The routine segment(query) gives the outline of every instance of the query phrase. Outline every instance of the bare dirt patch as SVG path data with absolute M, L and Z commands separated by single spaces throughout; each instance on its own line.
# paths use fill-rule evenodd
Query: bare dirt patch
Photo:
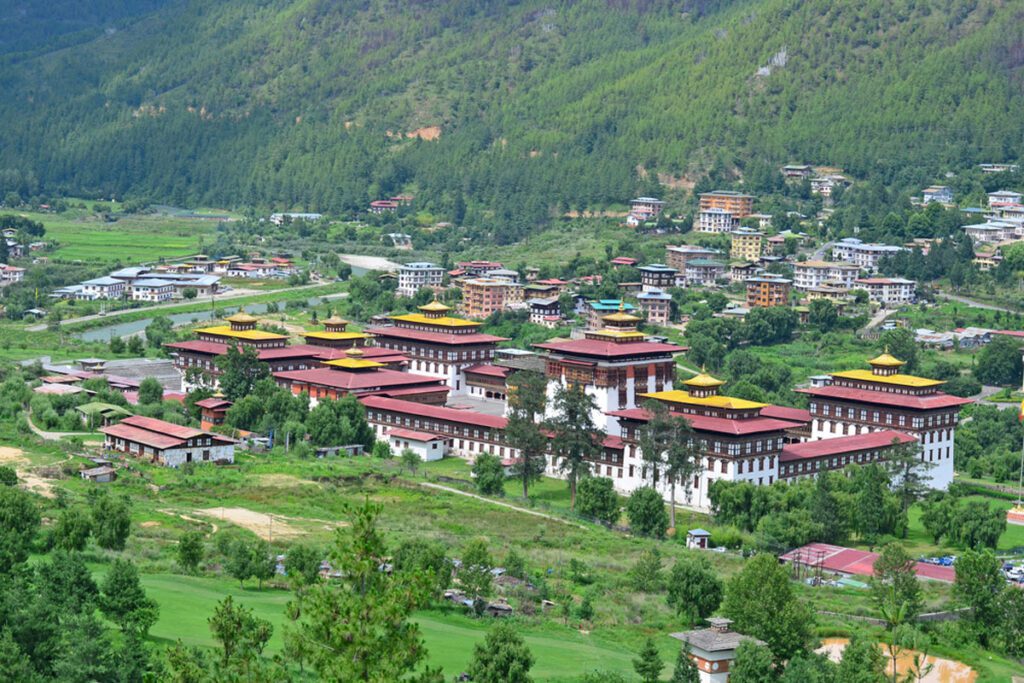
M 28 462 L 21 449 L 10 447 L 0 447 L 0 464 L 8 465 L 14 468 L 23 487 L 31 491 L 48 498 L 55 497 L 51 482 L 23 466 Z
M 298 537 L 305 532 L 291 525 L 282 517 L 275 515 L 269 515 L 244 508 L 217 508 L 199 509 L 192 511 L 196 514 L 203 516 L 210 517 L 233 523 L 254 533 L 261 538 L 268 541 L 275 537 L 280 539 Z
M 140 523 L 140 527 L 145 528 L 151 528 L 161 526 L 161 523 L 157 521 L 146 521 Z
M 293 475 L 276 473 L 258 475 L 256 479 L 257 483 L 261 486 L 273 488 L 290 488 L 307 485 L 314 486 L 320 486 L 315 482 L 302 479 Z
M 406 133 L 406 138 L 420 138 L 418 139 L 429 141 L 438 139 L 441 135 L 441 126 L 430 126 L 422 127 Z

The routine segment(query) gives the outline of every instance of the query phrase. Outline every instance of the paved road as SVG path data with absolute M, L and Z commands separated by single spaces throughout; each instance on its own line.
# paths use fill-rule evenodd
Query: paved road
M 219 303 L 229 302 L 234 299 L 262 294 L 271 294 L 275 292 L 285 290 L 268 290 L 264 291 L 244 289 L 240 290 L 234 290 L 230 293 L 213 297 L 200 297 L 190 300 L 182 300 L 150 306 L 120 310 L 103 315 L 95 314 L 61 320 L 60 325 L 68 325 L 95 320 L 100 320 L 116 322 L 118 317 L 131 313 L 147 312 L 199 303 L 209 302 L 213 300 Z M 296 287 L 289 287 L 290 290 L 301 290 L 321 287 L 330 282 L 319 282 Z M 25 328 L 30 332 L 46 331 L 48 325 L 45 322 Z M 340 293 L 341 296 L 347 296 L 347 293 Z
M 43 430 L 36 426 L 33 422 L 30 415 L 26 413 L 26 420 L 31 430 L 38 436 L 44 440 L 49 441 L 56 441 L 66 437 L 81 436 L 94 436 L 94 432 L 52 432 Z
M 957 302 L 972 307 L 988 310 L 999 311 L 1016 314 L 1020 312 L 1019 310 L 1003 307 L 976 301 L 959 295 L 952 294 L 940 290 L 935 293 L 937 297 Z

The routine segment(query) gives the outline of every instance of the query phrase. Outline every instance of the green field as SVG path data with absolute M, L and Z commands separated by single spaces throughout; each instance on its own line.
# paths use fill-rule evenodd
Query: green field
M 95 263 L 132 263 L 156 261 L 183 257 L 198 253 L 203 245 L 212 241 L 216 231 L 216 221 L 191 218 L 176 218 L 160 215 L 128 215 L 111 222 L 82 209 L 70 209 L 62 214 L 17 211 L 18 214 L 43 223 L 46 229 L 45 239 L 57 241 L 58 247 L 50 256 L 57 259 Z

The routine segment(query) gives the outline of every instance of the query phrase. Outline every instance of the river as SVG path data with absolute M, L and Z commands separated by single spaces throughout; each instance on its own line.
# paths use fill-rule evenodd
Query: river
M 115 337 L 128 337 L 141 332 L 153 321 L 152 317 L 133 321 L 113 324 L 84 331 L 74 336 L 88 342 L 106 342 Z M 212 310 L 190 312 L 166 315 L 175 327 L 214 319 L 214 314 Z M 251 314 L 262 314 L 267 312 L 267 303 L 255 303 L 242 306 L 223 306 L 217 308 L 217 318 L 235 313 L 241 308 Z M 343 297 L 346 293 L 335 293 L 307 299 L 307 306 L 315 306 L 327 300 Z

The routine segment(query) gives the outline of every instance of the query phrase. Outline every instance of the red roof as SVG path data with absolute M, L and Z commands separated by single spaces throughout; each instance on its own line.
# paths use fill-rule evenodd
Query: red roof
M 760 415 L 767 417 L 771 417 L 801 423 L 810 423 L 812 418 L 809 411 L 803 409 L 784 406 L 768 405 L 760 410 Z
M 555 278 L 547 278 L 549 279 L 538 280 L 534 281 L 533 284 L 548 285 L 553 285 L 557 286 L 568 285 L 570 282 Z
M 438 440 L 445 440 L 447 437 L 435 435 L 431 433 L 395 427 L 389 429 L 388 436 L 426 442 Z
M 443 380 L 427 376 L 387 369 L 377 369 L 370 371 L 353 372 L 332 368 L 321 367 L 303 370 L 274 372 L 274 377 L 292 382 L 298 382 L 353 391 L 377 390 L 392 387 L 405 387 L 411 385 L 427 384 L 438 387 L 442 386 Z
M 620 358 L 630 356 L 657 354 L 672 354 L 686 351 L 686 348 L 673 344 L 641 341 L 635 342 L 618 343 L 602 341 L 594 339 L 582 339 L 580 340 L 557 341 L 533 344 L 533 346 L 558 353 L 575 354 L 608 358 Z
M 457 345 L 506 342 L 506 338 L 480 333 L 457 334 L 423 331 L 393 326 L 366 328 L 366 332 L 375 336 L 388 337 L 411 340 L 415 340 L 440 344 Z
M 794 422 L 767 417 L 758 417 L 743 419 L 731 419 L 679 413 L 683 417 L 690 423 L 694 430 L 720 433 L 737 436 L 742 435 L 775 431 L 781 431 L 795 426 Z M 608 415 L 645 422 L 649 419 L 649 412 L 642 408 L 634 408 L 625 410 L 609 411 Z
M 378 396 L 360 397 L 361 402 L 368 408 L 384 410 L 407 415 L 423 417 L 460 423 L 480 427 L 496 429 L 504 429 L 507 423 L 506 418 L 480 413 L 475 411 L 428 405 Z
M 623 450 L 625 447 L 625 443 L 620 436 L 607 435 L 602 442 L 603 447 L 607 449 L 618 450 Z
M 620 256 L 615 258 L 611 259 L 610 263 L 616 265 L 633 265 L 637 263 L 637 259 L 629 257 Z
M 120 424 L 136 427 L 160 434 L 167 435 L 181 439 L 188 439 L 197 437 L 205 433 L 199 430 L 158 419 L 135 415 L 121 419 Z
M 172 448 L 184 444 L 185 440 L 152 432 L 147 430 L 121 424 L 116 424 L 99 428 L 100 432 L 108 435 L 160 449 Z
M 186 397 L 184 393 L 165 390 L 162 397 L 162 401 L 173 401 L 183 403 Z M 122 394 L 128 402 L 133 405 L 138 405 L 139 401 L 139 391 L 127 391 Z
M 825 571 L 863 576 L 872 576 L 875 562 L 880 556 L 876 553 L 822 543 L 812 543 L 783 554 L 779 559 L 785 562 L 798 561 L 804 565 L 819 566 Z M 943 581 L 949 583 L 955 582 L 955 568 L 916 562 L 914 570 L 918 577 Z
M 497 377 L 503 379 L 507 378 L 511 373 L 513 369 L 506 367 L 487 364 L 481 364 L 468 367 L 463 371 L 466 373 L 471 373 L 488 376 Z
M 884 430 L 858 435 L 843 436 L 793 444 L 784 445 L 780 458 L 780 462 L 784 462 L 825 457 L 891 446 L 895 440 L 902 444 L 916 441 L 916 438 L 908 434 L 893 430 Z
M 941 392 L 925 395 L 912 395 L 853 388 L 849 387 L 827 386 L 818 388 L 795 389 L 796 391 L 819 397 L 862 402 L 922 410 L 929 410 L 960 406 L 974 402 L 970 399 L 956 397 Z
M 223 407 L 230 407 L 233 403 L 225 399 L 211 397 L 195 402 L 195 405 L 202 408 L 215 409 Z
M 195 340 L 187 340 L 180 342 L 166 343 L 164 347 L 185 351 L 214 355 L 221 355 L 226 353 L 227 349 L 227 344 L 215 342 Z

